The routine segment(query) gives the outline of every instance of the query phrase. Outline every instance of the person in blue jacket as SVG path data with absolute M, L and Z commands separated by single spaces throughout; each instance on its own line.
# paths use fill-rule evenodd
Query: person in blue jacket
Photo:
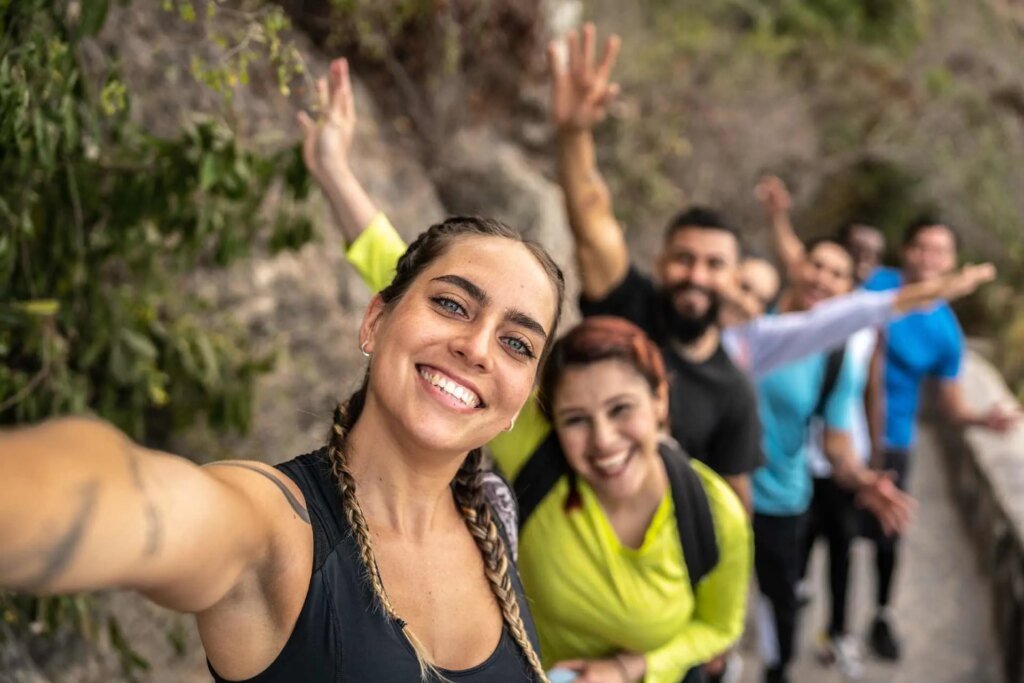
M 922 380 L 929 377 L 937 380 L 937 406 L 949 422 L 962 427 L 976 426 L 1000 432 L 1011 430 L 1020 416 L 1019 409 L 995 405 L 981 411 L 967 405 L 964 399 L 960 379 L 964 350 L 964 335 L 951 308 L 942 302 L 929 310 L 911 313 L 890 323 L 885 334 L 884 401 L 886 408 L 883 445 L 872 456 L 873 466 L 894 472 L 897 485 L 905 489 L 915 437 L 916 420 L 919 410 L 919 391 Z M 928 217 L 922 217 L 911 223 L 903 234 L 901 268 L 879 268 L 864 285 L 867 290 L 882 291 L 943 277 L 957 268 L 959 236 L 950 224 Z M 893 630 L 889 608 L 900 536 L 876 533 L 877 595 L 877 612 L 869 634 L 869 645 L 882 659 L 897 660 L 900 655 L 899 641 Z

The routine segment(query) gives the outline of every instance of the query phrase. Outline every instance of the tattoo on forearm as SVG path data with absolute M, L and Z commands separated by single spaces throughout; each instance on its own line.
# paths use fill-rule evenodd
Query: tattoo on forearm
M 288 488 L 277 477 L 258 467 L 246 463 L 238 462 L 216 462 L 206 465 L 206 467 L 220 466 L 229 467 L 236 467 L 249 470 L 257 473 L 263 476 L 272 482 L 282 493 L 295 513 L 306 523 L 310 524 L 310 518 L 307 510 L 296 498 Z
M 146 525 L 146 538 L 143 550 L 143 556 L 148 558 L 158 554 L 160 547 L 163 533 L 161 517 L 146 487 L 140 462 L 140 456 L 134 452 L 130 443 L 126 441 L 125 446 L 125 456 L 133 484 L 143 499 L 143 513 Z
M 47 588 L 62 575 L 74 558 L 94 514 L 99 496 L 100 482 L 93 480 L 79 485 L 75 491 L 78 504 L 68 526 L 53 542 L 40 544 L 5 558 L 0 564 L 0 574 L 14 577 L 17 584 L 29 590 L 41 590 Z

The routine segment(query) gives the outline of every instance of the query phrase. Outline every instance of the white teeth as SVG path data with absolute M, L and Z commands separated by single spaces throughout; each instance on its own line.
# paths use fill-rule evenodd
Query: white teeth
M 460 385 L 452 380 L 437 373 L 425 369 L 420 369 L 421 376 L 433 385 L 470 407 L 476 407 L 480 405 L 482 401 L 473 391 Z
M 593 459 L 592 464 L 598 469 L 607 472 L 612 472 L 620 468 L 629 458 L 630 454 L 629 450 L 615 455 L 605 456 L 601 458 Z

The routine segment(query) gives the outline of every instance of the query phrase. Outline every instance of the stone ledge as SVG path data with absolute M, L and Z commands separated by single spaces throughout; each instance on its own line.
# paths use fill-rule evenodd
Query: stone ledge
M 1007 683 L 1024 683 L 1024 429 L 1019 428 L 1006 435 L 996 435 L 980 429 L 959 430 L 932 412 L 944 461 L 950 472 L 950 485 L 967 531 L 975 546 L 980 568 L 991 583 L 996 630 L 1003 659 L 1002 666 Z M 962 378 L 964 397 L 968 405 L 981 409 L 996 403 L 1010 403 L 1015 400 L 1004 380 L 991 363 L 972 350 L 966 354 Z

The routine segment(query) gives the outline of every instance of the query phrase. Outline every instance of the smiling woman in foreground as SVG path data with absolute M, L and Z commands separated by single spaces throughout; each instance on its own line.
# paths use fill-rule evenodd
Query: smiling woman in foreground
M 228 461 L 201 468 L 180 457 L 146 450 L 103 422 L 73 418 L 0 434 L 0 588 L 52 593 L 119 587 L 136 589 L 159 604 L 194 614 L 216 681 L 349 681 L 438 679 L 494 683 L 544 680 L 528 610 L 503 537 L 484 495 L 479 473 L 480 446 L 511 425 L 530 394 L 560 313 L 563 279 L 548 255 L 502 224 L 481 219 L 453 218 L 424 232 L 401 258 L 394 281 L 368 306 L 357 343 L 371 359 L 362 387 L 337 409 L 328 446 L 273 468 L 256 462 Z

